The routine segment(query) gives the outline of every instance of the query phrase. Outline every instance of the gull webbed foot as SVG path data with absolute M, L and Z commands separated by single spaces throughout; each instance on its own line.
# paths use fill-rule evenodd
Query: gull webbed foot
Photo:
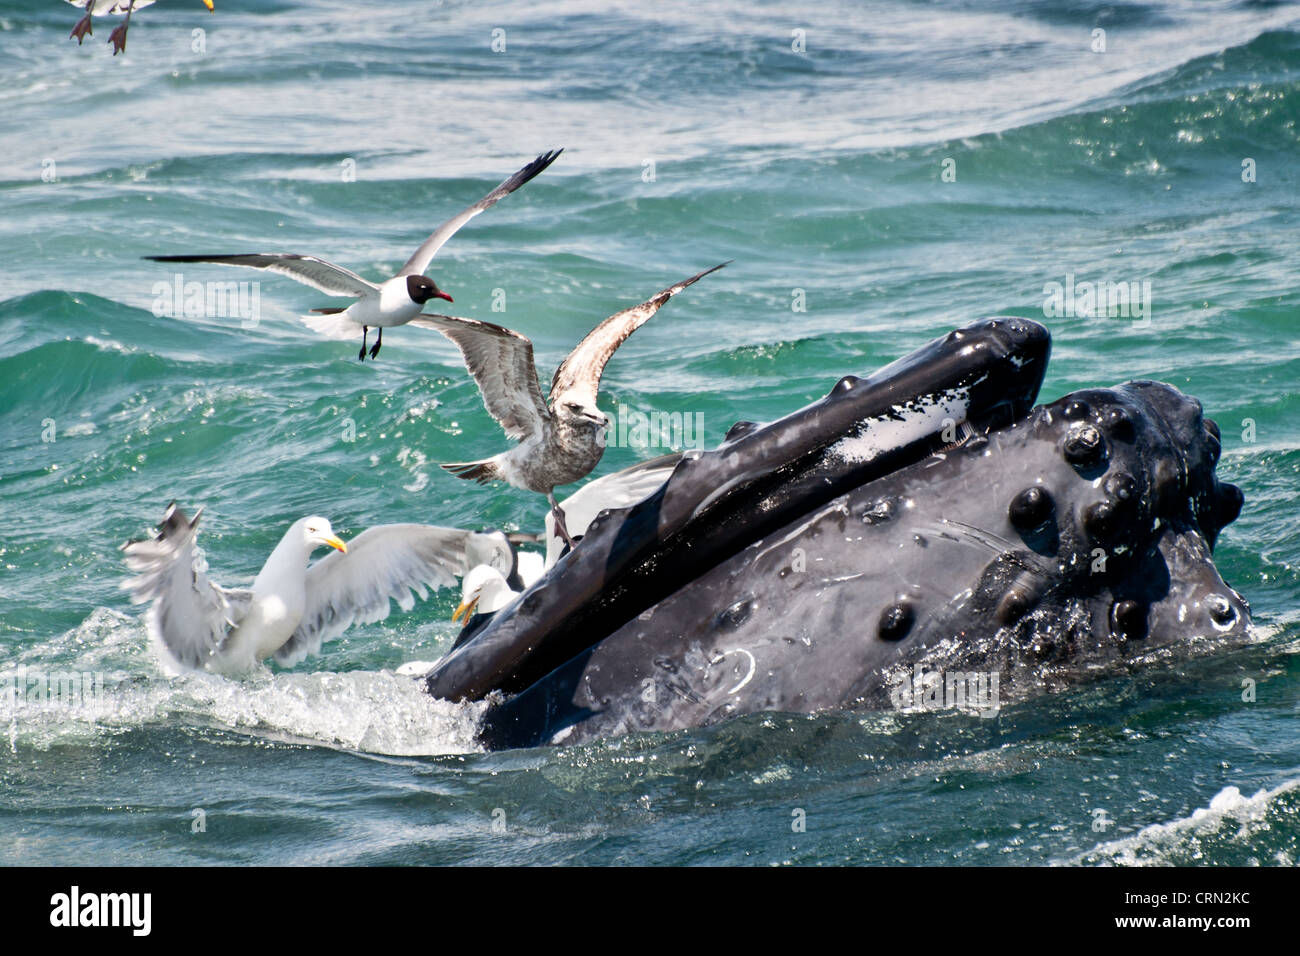
M 68 38 L 77 38 L 80 47 L 86 35 L 93 35 L 92 22 L 92 14 L 88 11 L 84 17 L 75 25 Z
M 110 35 L 109 41 L 114 47 L 113 55 L 115 56 L 120 52 L 125 52 L 128 26 L 129 21 L 115 28 Z

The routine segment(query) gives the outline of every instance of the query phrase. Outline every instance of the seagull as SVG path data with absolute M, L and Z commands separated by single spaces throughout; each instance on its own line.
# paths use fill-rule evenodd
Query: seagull
M 622 342 L 657 312 L 672 296 L 729 263 L 723 263 L 663 290 L 645 302 L 608 317 L 592 330 L 562 362 L 553 378 L 548 401 L 542 398 L 530 340 L 517 332 L 483 321 L 425 313 L 412 324 L 441 332 L 459 348 L 489 413 L 500 423 L 508 437 L 519 440 L 518 446 L 488 459 L 440 466 L 458 477 L 483 483 L 502 479 L 513 486 L 546 494 L 558 533 L 570 547 L 574 546 L 553 488 L 579 480 L 591 472 L 602 457 L 609 420 L 596 406 L 598 386 L 604 367 Z
M 484 626 L 494 613 L 508 605 L 544 574 L 544 557 L 540 554 L 520 550 L 515 546 L 522 543 L 538 543 L 540 535 L 494 531 L 470 536 L 466 551 L 468 570 L 463 576 L 461 601 L 451 618 L 454 623 L 463 617 L 462 628 L 451 649 L 459 647 Z M 428 673 L 437 662 L 416 660 L 399 665 L 396 674 L 407 676 L 418 676 Z
M 471 569 L 463 578 L 461 600 L 452 617 L 453 622 L 463 619 L 462 628 L 447 653 L 456 650 L 477 635 L 497 612 L 506 608 L 556 564 L 567 551 L 567 545 L 556 531 L 553 514 L 547 512 L 545 535 L 491 533 L 478 536 L 481 542 Z M 669 478 L 683 456 L 679 451 L 642 462 L 588 483 L 559 504 L 576 541 L 581 539 L 594 517 L 607 510 L 630 507 L 653 495 Z M 437 661 L 412 660 L 395 669 L 399 676 L 424 677 L 437 665 Z M 546 556 L 516 550 L 514 544 L 546 540 Z M 501 570 L 513 561 L 514 571 L 508 575 Z
M 335 535 L 327 518 L 308 516 L 292 523 L 249 588 L 225 588 L 209 579 L 205 557 L 195 541 L 202 508 L 191 521 L 174 502 L 167 509 L 155 538 L 123 544 L 126 564 L 137 575 L 121 584 L 136 604 L 153 601 L 149 623 L 151 634 L 168 658 L 182 667 L 229 675 L 247 674 L 268 657 L 291 667 L 355 624 L 386 619 L 393 599 L 405 611 L 414 606 L 413 592 L 424 600 L 427 588 L 450 587 L 468 566 L 469 554 L 490 554 L 497 545 L 476 532 L 418 524 L 379 525 L 362 532 L 348 545 Z M 308 568 L 311 552 L 323 545 L 336 550 Z
M 580 538 L 597 515 L 606 510 L 627 508 L 644 500 L 658 490 L 668 478 L 682 457 L 679 451 L 641 462 L 619 471 L 591 481 L 560 503 L 565 521 L 575 541 Z M 552 513 L 546 515 L 544 540 L 546 545 L 545 567 L 549 569 L 564 555 L 567 543 L 559 533 Z
M 409 323 L 430 299 L 437 298 L 452 302 L 453 298 L 423 274 L 438 251 L 465 223 L 544 171 L 562 153 L 562 149 L 544 153 L 506 179 L 488 194 L 439 226 L 420 246 L 395 275 L 377 285 L 344 268 L 313 256 L 279 253 L 228 255 L 179 255 L 143 257 L 157 262 L 210 263 L 257 268 L 283 275 L 330 295 L 351 297 L 360 300 L 348 308 L 313 308 L 318 315 L 302 318 L 311 329 L 334 339 L 352 339 L 359 329 L 364 336 L 358 359 L 365 361 L 369 327 L 379 328 L 377 341 L 369 351 L 370 358 L 376 358 L 382 345 L 382 329 Z
M 507 607 L 551 568 L 564 553 L 565 544 L 555 531 L 553 518 L 548 512 L 545 535 L 491 533 L 480 535 L 470 571 L 463 577 L 461 601 L 452 617 L 453 622 L 463 618 L 462 628 L 448 652 L 457 649 L 475 636 L 497 612 Z M 632 506 L 650 496 L 666 481 L 681 458 L 681 453 L 671 453 L 632 466 L 590 482 L 560 503 L 576 540 L 585 533 L 590 521 L 603 510 Z M 416 660 L 399 665 L 396 674 L 420 677 L 430 672 L 437 662 Z M 516 549 L 518 543 L 536 543 L 544 537 L 548 549 L 545 556 Z M 502 570 L 513 561 L 513 573 L 507 574 Z
M 80 47 L 86 35 L 93 35 L 92 20 L 93 15 L 126 15 L 125 21 L 111 32 L 109 41 L 114 47 L 114 56 L 125 51 L 127 33 L 133 10 L 152 5 L 156 0 L 66 0 L 74 6 L 87 11 L 70 33 L 69 38 L 77 38 Z M 200 0 L 210 12 L 214 12 L 213 0 Z
M 464 615 L 466 628 L 452 649 L 465 641 L 473 614 L 490 614 L 505 607 L 536 581 L 563 556 L 566 543 L 559 535 L 552 513 L 547 512 L 544 535 L 481 535 L 492 549 L 491 556 L 476 562 L 462 580 L 462 600 L 452 617 L 454 622 Z M 647 498 L 661 487 L 681 459 L 681 453 L 675 452 L 642 462 L 590 482 L 558 504 L 575 540 L 579 540 L 597 515 L 607 510 L 629 507 Z M 525 541 L 534 542 L 541 538 L 546 542 L 546 555 L 517 550 L 514 545 Z M 502 570 L 512 556 L 514 562 L 510 574 Z
M 452 617 L 453 623 L 464 617 L 463 623 L 467 632 L 475 615 L 492 614 L 507 606 L 543 575 L 542 555 L 524 551 L 519 557 L 532 560 L 520 561 L 520 587 L 516 589 L 507 577 L 491 565 L 481 564 L 471 569 L 462 580 L 462 598 Z M 464 631 L 452 648 L 464 643 L 465 635 Z

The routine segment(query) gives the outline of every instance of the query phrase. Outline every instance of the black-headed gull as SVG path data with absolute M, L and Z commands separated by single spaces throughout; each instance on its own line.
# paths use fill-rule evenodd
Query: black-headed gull
M 359 300 L 350 307 L 313 309 L 318 315 L 304 317 L 304 322 L 315 331 L 336 339 L 352 339 L 359 330 L 363 338 L 359 359 L 364 360 L 367 352 L 366 343 L 369 327 L 379 328 L 379 337 L 368 353 L 374 359 L 381 349 L 383 328 L 407 324 L 420 313 L 426 302 L 433 298 L 454 301 L 434 281 L 423 274 L 438 251 L 462 225 L 545 170 L 562 153 L 562 149 L 542 154 L 515 173 L 482 198 L 439 226 L 421 245 L 394 276 L 376 285 L 347 269 L 313 256 L 278 253 L 231 255 L 189 255 L 147 256 L 143 258 L 161 262 L 210 263 L 258 268 L 283 275 L 330 295 L 354 297 Z

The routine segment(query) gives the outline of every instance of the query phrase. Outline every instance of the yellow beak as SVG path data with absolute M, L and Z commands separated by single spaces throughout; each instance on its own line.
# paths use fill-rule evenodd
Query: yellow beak
M 336 536 L 332 536 L 321 539 L 325 542 L 324 543 L 332 547 L 345 554 L 347 553 L 347 546 L 341 539 Z
M 213 0 L 201 0 L 210 12 L 214 12 Z
M 479 599 L 477 595 L 469 601 L 460 603 L 452 617 L 453 622 L 458 621 L 463 614 L 466 624 L 473 613 Z

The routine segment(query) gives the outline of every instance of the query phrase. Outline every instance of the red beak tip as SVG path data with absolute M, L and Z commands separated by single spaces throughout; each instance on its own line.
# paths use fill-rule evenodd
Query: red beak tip
M 449 302 L 454 302 L 453 298 L 448 294 L 444 292 L 439 292 L 438 295 L 442 298 Z

